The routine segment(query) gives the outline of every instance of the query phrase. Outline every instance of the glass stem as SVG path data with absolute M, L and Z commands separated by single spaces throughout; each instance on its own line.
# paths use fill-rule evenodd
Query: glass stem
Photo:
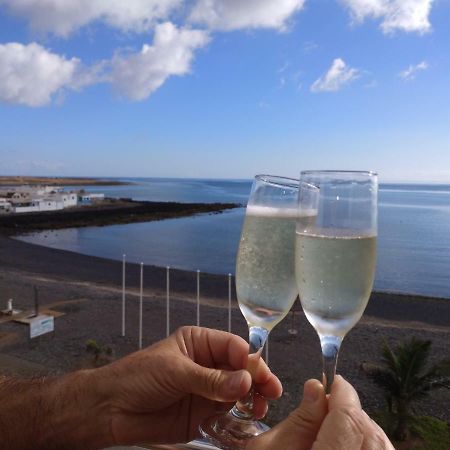
M 253 377 L 253 369 L 256 368 L 263 348 L 266 342 L 269 332 L 267 329 L 260 327 L 252 326 L 249 330 L 249 360 L 247 368 Z M 254 388 L 253 383 L 248 393 L 235 404 L 231 411 L 231 414 L 240 419 L 249 420 L 253 419 L 253 408 Z
M 337 360 L 342 338 L 335 336 L 320 336 L 320 340 L 321 344 L 323 359 L 323 382 L 325 389 L 326 394 L 329 394 L 331 392 L 331 388 L 334 378 L 336 371 Z

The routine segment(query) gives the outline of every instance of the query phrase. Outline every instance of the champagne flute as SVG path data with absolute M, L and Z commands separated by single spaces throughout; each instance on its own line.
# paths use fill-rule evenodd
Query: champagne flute
M 299 213 L 296 229 L 296 249 L 295 264 L 296 278 L 301 304 L 308 320 L 317 332 L 320 339 L 323 357 L 324 384 L 326 393 L 330 392 L 335 374 L 339 349 L 345 335 L 360 319 L 368 302 L 374 281 L 376 258 L 377 214 L 377 175 L 372 172 L 342 171 L 306 171 L 301 173 L 299 191 Z M 308 212 L 308 220 L 305 220 L 305 212 Z
M 257 175 L 254 180 L 247 208 L 238 251 L 236 271 L 236 288 L 239 305 L 249 327 L 249 365 L 247 369 L 252 373 L 252 367 L 255 367 L 271 329 L 287 315 L 297 297 L 294 266 L 294 247 L 298 192 L 298 180 L 266 175 Z M 226 414 L 209 418 L 200 427 L 201 434 L 219 448 L 231 450 L 243 449 L 249 439 L 267 430 L 267 426 L 253 418 L 253 389 Z

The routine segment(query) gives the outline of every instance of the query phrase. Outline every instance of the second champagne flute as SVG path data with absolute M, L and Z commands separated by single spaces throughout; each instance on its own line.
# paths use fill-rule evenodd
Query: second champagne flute
M 259 175 L 255 177 L 248 203 L 238 251 L 236 271 L 236 288 L 239 305 L 249 327 L 249 364 L 248 371 L 253 372 L 250 364 L 255 366 L 271 329 L 284 318 L 291 308 L 297 296 L 294 267 L 294 242 L 297 211 L 298 180 L 273 176 Z M 210 418 L 202 424 L 201 431 L 203 436 L 220 448 L 231 450 L 244 449 L 249 439 L 267 430 L 267 426 L 253 418 L 253 387 L 245 398 L 241 399 L 227 414 Z
M 301 302 L 306 316 L 319 335 L 323 357 L 324 385 L 328 394 L 330 392 L 335 373 L 339 349 L 344 336 L 361 318 L 370 296 L 375 275 L 377 223 L 377 175 L 372 172 L 342 171 L 306 171 L 301 173 L 299 192 L 299 213 L 296 231 L 296 278 Z M 309 220 L 303 219 L 308 211 Z

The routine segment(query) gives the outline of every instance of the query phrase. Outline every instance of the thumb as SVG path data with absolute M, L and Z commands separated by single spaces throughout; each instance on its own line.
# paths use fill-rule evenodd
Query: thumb
M 362 411 L 359 398 L 354 388 L 346 381 L 342 377 L 337 375 L 333 383 L 328 403 L 329 408 L 329 412 L 323 423 L 313 448 L 315 450 L 326 448 L 332 448 L 337 450 L 356 449 L 361 449 L 364 441 L 367 428 L 366 418 Z M 382 448 L 380 445 L 375 448 Z
M 187 382 L 188 384 L 188 391 L 196 395 L 204 397 L 214 401 L 229 402 L 235 401 L 243 396 L 250 390 L 252 381 L 250 374 L 245 370 L 231 371 L 207 368 L 193 363 L 193 372 L 189 374 Z
M 325 394 L 323 385 L 317 380 L 310 379 L 305 383 L 303 399 L 299 407 L 295 410 L 283 421 L 267 432 L 252 440 L 250 444 L 245 448 L 248 450 L 257 450 L 263 448 L 267 450 L 277 450 L 281 448 L 284 450 L 310 450 L 315 440 L 322 423 L 327 413 L 327 400 Z

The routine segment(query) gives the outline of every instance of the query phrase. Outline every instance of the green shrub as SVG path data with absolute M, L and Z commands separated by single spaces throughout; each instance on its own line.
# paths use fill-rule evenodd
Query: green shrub
M 384 390 L 389 415 L 391 420 L 385 424 L 385 432 L 399 441 L 403 441 L 408 438 L 414 417 L 411 410 L 411 404 L 428 395 L 431 390 L 450 387 L 450 363 L 448 359 L 431 366 L 427 363 L 430 355 L 431 341 L 425 341 L 413 337 L 391 349 L 389 345 L 385 342 L 382 347 L 382 365 L 366 365 L 365 372 L 374 382 Z
M 92 339 L 91 339 L 87 341 L 86 342 L 86 352 L 92 354 L 94 357 L 94 361 L 97 365 L 101 356 L 104 355 L 108 357 L 112 357 L 113 351 L 111 347 L 106 347 L 99 344 L 96 340 Z

